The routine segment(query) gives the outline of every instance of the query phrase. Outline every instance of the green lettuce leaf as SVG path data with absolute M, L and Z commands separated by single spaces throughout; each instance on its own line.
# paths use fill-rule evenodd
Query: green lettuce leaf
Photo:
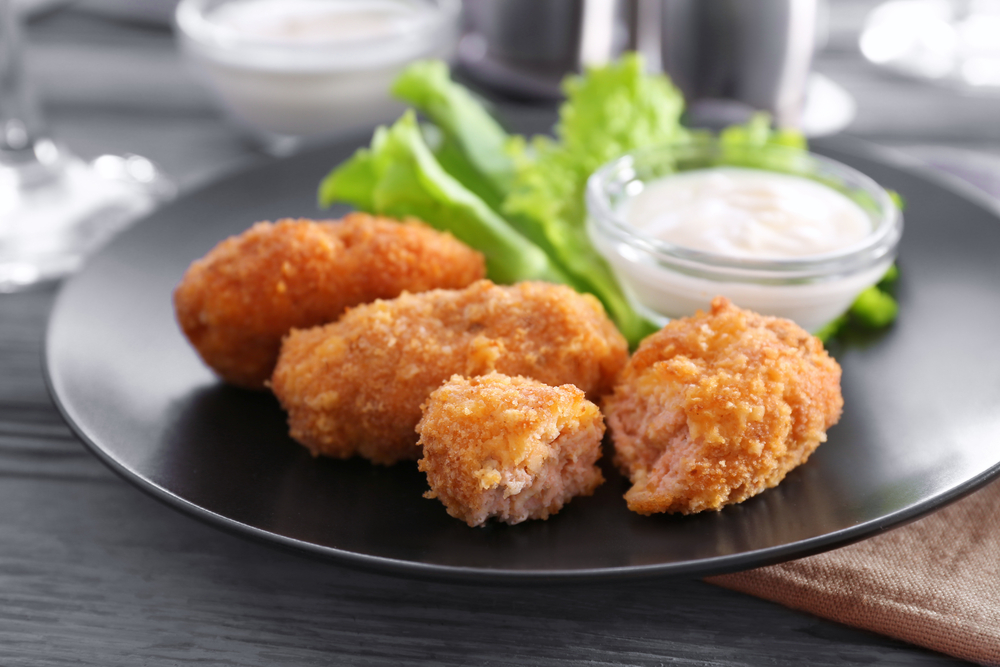
M 806 138 L 801 132 L 791 129 L 771 129 L 771 115 L 763 111 L 754 114 L 747 123 L 727 127 L 720 132 L 719 139 L 721 150 L 720 164 L 730 165 L 796 174 L 805 170 L 804 161 L 808 159 L 808 148 Z
M 478 196 L 495 211 L 499 213 L 503 198 L 498 194 L 488 178 L 475 168 L 455 139 L 443 133 L 438 126 L 431 123 L 422 123 L 421 128 L 425 141 L 439 163 L 444 170 L 469 190 Z
M 523 280 L 541 280 L 564 283 L 568 279 L 544 252 L 514 230 L 481 199 L 444 171 L 425 142 L 413 112 L 408 110 L 391 128 L 381 127 L 376 130 L 370 148 L 359 149 L 352 158 L 333 170 L 319 186 L 319 204 L 324 207 L 336 202 L 345 202 L 372 213 L 400 218 L 415 217 L 440 230 L 450 232 L 458 239 L 484 253 L 489 277 L 498 283 L 511 283 Z
M 771 115 L 765 112 L 757 112 L 751 116 L 750 120 L 746 124 L 729 126 L 720 132 L 720 141 L 724 147 L 748 146 L 755 148 L 762 148 L 768 146 L 782 146 L 803 151 L 808 150 L 807 141 L 805 137 L 800 131 L 792 129 L 771 129 Z
M 589 69 L 583 76 L 569 77 L 564 84 L 567 100 L 560 109 L 560 118 L 555 130 L 556 138 L 535 137 L 530 143 L 516 138 L 510 142 L 509 151 L 515 163 L 515 175 L 512 190 L 504 202 L 503 211 L 509 218 L 520 220 L 528 237 L 541 236 L 559 264 L 571 274 L 575 283 L 598 297 L 624 336 L 634 345 L 657 327 L 634 310 L 609 267 L 590 242 L 586 229 L 585 187 L 590 174 L 603 164 L 637 148 L 678 141 L 687 135 L 679 123 L 684 101 L 681 94 L 664 76 L 645 74 L 640 56 L 629 54 L 606 66 Z
M 839 336 L 852 327 L 871 330 L 885 328 L 892 324 L 898 316 L 899 305 L 892 291 L 899 276 L 899 270 L 896 264 L 892 264 L 877 284 L 862 291 L 853 302 L 847 312 L 825 325 L 813 334 L 825 343 Z
M 876 286 L 872 286 L 861 292 L 853 303 L 849 311 L 851 315 L 864 325 L 870 328 L 879 328 L 886 327 L 894 321 L 898 313 L 898 305 L 895 299 L 889 294 Z
M 824 343 L 827 343 L 840 333 L 848 323 L 849 318 L 846 313 L 831 321 L 816 331 L 811 333 Z
M 567 101 L 562 105 L 554 137 L 509 136 L 467 89 L 451 81 L 446 64 L 435 61 L 418 62 L 406 69 L 393 85 L 393 92 L 432 121 L 419 128 L 412 110 L 390 128 L 378 128 L 370 148 L 359 150 L 351 159 L 330 173 L 321 185 L 319 195 L 322 206 L 340 200 L 370 212 L 398 217 L 416 216 L 485 253 L 490 277 L 499 282 L 538 279 L 565 283 L 599 298 L 620 330 L 633 346 L 658 327 L 634 309 L 610 268 L 591 243 L 586 230 L 585 188 L 589 177 L 598 167 L 635 149 L 712 136 L 708 131 L 688 130 L 679 125 L 684 99 L 665 76 L 644 74 L 641 57 L 629 53 L 616 62 L 564 80 Z M 807 156 L 805 139 L 798 131 L 772 130 L 769 115 L 760 112 L 747 123 L 722 130 L 720 163 L 795 173 Z M 835 335 L 850 321 L 869 326 L 883 326 L 895 318 L 896 306 L 884 283 L 861 295 L 849 312 L 820 331 L 826 338 Z
M 448 65 L 441 61 L 427 60 L 413 63 L 400 74 L 392 85 L 392 94 L 410 104 L 430 120 L 444 133 L 442 166 L 486 202 L 497 209 L 509 190 L 513 177 L 513 162 L 504 150 L 509 136 L 477 99 L 464 87 L 450 80 Z

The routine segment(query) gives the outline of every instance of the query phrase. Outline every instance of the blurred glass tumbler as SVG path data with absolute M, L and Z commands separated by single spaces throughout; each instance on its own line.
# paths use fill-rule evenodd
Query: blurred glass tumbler
M 466 33 L 459 46 L 459 61 L 478 81 L 510 93 L 539 98 L 557 98 L 562 75 L 611 60 L 629 48 L 644 54 L 650 70 L 665 70 L 686 95 L 692 123 L 712 126 L 741 121 L 756 109 L 770 111 L 780 126 L 799 127 L 816 34 L 819 0 L 466 0 Z
M 29 87 L 23 67 L 18 8 L 12 0 L 0 0 L 0 293 L 17 291 L 61 278 L 79 267 L 85 258 L 133 220 L 173 194 L 174 187 L 149 160 L 136 155 L 101 155 L 88 163 L 50 136 Z
M 451 56 L 457 39 L 460 0 L 182 0 L 177 9 L 176 20 L 181 49 L 227 113 L 268 151 L 282 153 L 295 149 L 304 139 L 327 137 L 393 120 L 404 108 L 390 97 L 389 86 L 397 74 L 407 63 L 420 58 Z

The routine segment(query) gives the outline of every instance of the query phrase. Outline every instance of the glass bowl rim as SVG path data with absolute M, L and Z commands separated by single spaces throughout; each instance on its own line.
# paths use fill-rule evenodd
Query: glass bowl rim
M 846 177 L 873 198 L 877 207 L 878 218 L 871 233 L 857 243 L 834 251 L 797 258 L 746 258 L 683 247 L 643 233 L 631 225 L 611 205 L 607 190 L 615 175 L 630 169 L 634 176 L 627 180 L 640 180 L 634 172 L 638 160 L 673 158 L 680 151 L 718 150 L 723 144 L 719 138 L 699 136 L 680 141 L 646 147 L 632 151 L 601 166 L 588 179 L 585 195 L 588 225 L 592 225 L 596 231 L 664 263 L 720 270 L 728 275 L 733 273 L 816 276 L 831 274 L 853 273 L 873 265 L 894 252 L 902 233 L 903 221 L 902 214 L 886 189 L 862 172 L 840 162 L 808 150 L 779 146 L 754 147 L 748 144 L 745 148 L 807 160 L 813 165 L 820 165 L 829 173 Z M 791 172 L 774 172 L 793 175 L 808 176 Z M 772 170 L 750 167 L 762 171 Z

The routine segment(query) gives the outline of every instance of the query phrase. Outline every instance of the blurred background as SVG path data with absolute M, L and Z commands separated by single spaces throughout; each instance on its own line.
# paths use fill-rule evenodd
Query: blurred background
M 652 67 L 666 67 L 689 97 L 691 121 L 708 125 L 740 119 L 751 107 L 766 108 L 783 124 L 802 127 L 810 135 L 842 133 L 886 145 L 966 178 L 982 189 L 1000 194 L 1000 8 L 993 0 L 849 0 L 764 2 L 768 13 L 739 11 L 741 3 L 730 0 L 639 0 L 625 3 L 608 0 L 466 0 L 454 36 L 443 27 L 427 44 L 413 46 L 412 55 L 452 56 L 460 63 L 459 75 L 498 105 L 501 119 L 523 131 L 548 131 L 559 96 L 557 82 L 564 72 L 611 57 L 627 47 L 641 50 Z M 235 115 L 220 108 L 220 85 L 206 76 L 205 53 L 189 38 L 183 57 L 172 21 L 177 3 L 170 0 L 12 0 L 24 15 L 24 62 L 28 82 L 41 107 L 50 132 L 85 159 L 104 154 L 138 154 L 151 159 L 182 191 L 254 160 L 299 148 L 301 143 L 267 143 Z M 362 123 L 388 119 L 395 109 L 363 116 Z

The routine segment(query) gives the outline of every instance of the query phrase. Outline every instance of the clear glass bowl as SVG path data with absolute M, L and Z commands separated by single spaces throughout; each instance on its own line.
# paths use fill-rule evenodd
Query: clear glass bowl
M 660 322 L 707 308 L 714 295 L 727 296 L 738 306 L 766 314 L 792 319 L 805 329 L 815 331 L 846 311 L 859 293 L 880 280 L 894 260 L 903 228 L 902 216 L 889 194 L 870 178 L 855 169 L 816 154 L 779 147 L 759 148 L 725 146 L 713 137 L 697 137 L 687 142 L 635 151 L 600 168 L 591 176 L 587 187 L 588 231 L 596 248 L 607 259 L 637 308 Z M 629 200 L 638 194 L 646 183 L 686 171 L 726 166 L 752 168 L 806 177 L 836 189 L 858 203 L 871 220 L 871 231 L 863 240 L 842 250 L 792 259 L 746 259 L 686 248 L 645 234 L 627 222 L 625 214 Z
M 181 0 L 176 12 L 177 33 L 183 53 L 224 109 L 240 125 L 265 144 L 279 145 L 282 139 L 328 137 L 394 120 L 404 108 L 390 97 L 389 87 L 395 77 L 407 63 L 420 58 L 449 58 L 457 43 L 460 0 Z

